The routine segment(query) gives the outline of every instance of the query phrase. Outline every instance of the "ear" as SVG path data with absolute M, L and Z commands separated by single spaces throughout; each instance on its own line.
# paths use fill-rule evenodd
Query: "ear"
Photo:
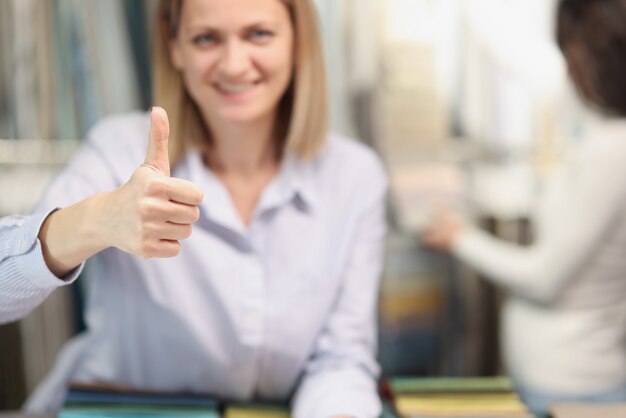
M 176 69 L 180 71 L 183 67 L 182 52 L 177 38 L 172 38 L 169 42 L 169 48 L 170 58 L 173 65 Z

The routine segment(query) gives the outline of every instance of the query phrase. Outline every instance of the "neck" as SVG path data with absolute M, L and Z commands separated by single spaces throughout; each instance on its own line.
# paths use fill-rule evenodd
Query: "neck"
M 229 124 L 211 123 L 211 132 L 214 145 L 207 163 L 217 174 L 241 177 L 255 177 L 260 171 L 273 170 L 278 164 L 277 147 L 274 129 L 274 116 L 245 124 Z

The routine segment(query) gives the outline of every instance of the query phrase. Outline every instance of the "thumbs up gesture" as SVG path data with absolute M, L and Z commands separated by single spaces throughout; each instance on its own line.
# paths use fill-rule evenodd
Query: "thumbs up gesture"
M 160 258 L 175 257 L 180 251 L 180 241 L 189 237 L 192 232 L 192 224 L 199 219 L 199 205 L 203 199 L 203 192 L 191 182 L 170 177 L 170 168 L 168 152 L 169 124 L 166 112 L 161 108 L 153 108 L 151 112 L 151 125 L 147 155 L 144 164 L 135 171 L 127 183 L 115 191 L 109 201 L 106 239 L 107 245 L 116 247 L 126 252 L 149 258 L 156 257 Z

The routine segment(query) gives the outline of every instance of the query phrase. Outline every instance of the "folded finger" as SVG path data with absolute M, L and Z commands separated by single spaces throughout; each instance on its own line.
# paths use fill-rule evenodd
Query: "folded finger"
M 201 189 L 191 182 L 183 179 L 171 178 L 167 178 L 167 194 L 169 199 L 176 202 L 191 205 L 198 205 L 202 202 L 204 195 Z

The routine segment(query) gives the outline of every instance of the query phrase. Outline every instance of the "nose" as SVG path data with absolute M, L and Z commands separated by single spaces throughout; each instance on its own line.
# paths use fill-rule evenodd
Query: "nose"
M 224 44 L 219 63 L 219 69 L 220 75 L 231 78 L 243 75 L 248 69 L 250 59 L 246 50 L 245 46 L 241 44 L 238 40 L 230 40 Z

